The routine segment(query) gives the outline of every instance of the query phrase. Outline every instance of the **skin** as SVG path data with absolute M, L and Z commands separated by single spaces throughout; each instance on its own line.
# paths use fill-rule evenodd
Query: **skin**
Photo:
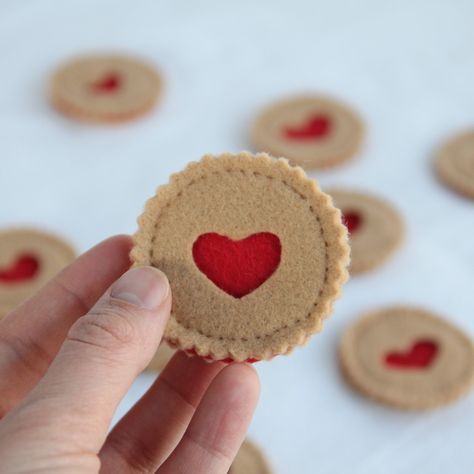
M 165 276 L 157 270 L 147 267 L 129 270 L 129 252 L 132 244 L 129 236 L 117 236 L 104 241 L 80 257 L 57 276 L 36 295 L 5 317 L 0 324 L 0 472 L 17 473 L 167 473 L 226 474 L 245 436 L 258 399 L 259 383 L 255 370 L 246 364 L 208 363 L 199 358 L 190 358 L 182 353 L 176 354 L 151 387 L 110 432 L 109 425 L 118 404 L 137 375 L 147 366 L 159 344 L 170 312 L 171 292 Z

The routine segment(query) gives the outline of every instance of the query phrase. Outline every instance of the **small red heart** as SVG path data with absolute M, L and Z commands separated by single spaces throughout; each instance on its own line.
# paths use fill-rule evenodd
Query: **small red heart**
M 0 283 L 12 284 L 21 282 L 32 279 L 36 274 L 39 268 L 39 261 L 34 255 L 25 254 L 17 257 L 8 268 L 0 268 Z
M 200 235 L 194 243 L 192 249 L 194 261 L 201 272 L 218 287 L 235 298 L 240 298 L 252 292 L 265 282 L 275 271 L 280 263 L 281 251 L 281 243 L 277 236 L 268 232 L 260 232 L 240 240 L 233 240 L 225 236 L 215 233 L 208 233 Z
M 433 362 L 438 352 L 438 345 L 434 341 L 428 340 L 417 340 L 407 352 L 390 352 L 385 355 L 385 363 L 392 368 L 397 369 L 421 369 L 429 367 Z
M 315 140 L 323 138 L 330 133 L 331 125 L 331 121 L 326 115 L 313 115 L 304 123 L 296 127 L 286 127 L 284 130 L 284 134 L 288 139 L 295 140 Z
M 362 222 L 362 218 L 360 214 L 357 212 L 353 211 L 349 211 L 343 213 L 342 219 L 347 228 L 349 233 L 352 234 L 356 232 L 359 228 Z
M 112 93 L 119 89 L 121 85 L 121 76 L 113 72 L 106 75 L 101 79 L 91 84 L 91 89 L 92 87 L 93 92 L 100 93 Z

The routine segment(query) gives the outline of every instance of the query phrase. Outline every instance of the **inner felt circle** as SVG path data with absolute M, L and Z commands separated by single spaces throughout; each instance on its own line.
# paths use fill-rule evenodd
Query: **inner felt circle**
M 157 77 L 152 72 L 142 65 L 129 61 L 113 57 L 101 58 L 103 57 L 85 59 L 67 66 L 61 71 L 59 85 L 61 93 L 68 101 L 80 108 L 86 107 L 91 110 L 100 113 L 118 113 L 146 105 L 154 98 L 157 91 Z M 91 93 L 91 84 L 101 84 L 110 87 L 111 71 L 116 79 L 121 78 L 113 89 L 106 92 L 102 88 L 101 93 Z
M 315 213 L 303 195 L 279 179 L 241 170 L 221 171 L 191 183 L 172 199 L 157 219 L 151 258 L 152 264 L 163 270 L 169 278 L 173 294 L 173 316 L 180 325 L 206 336 L 232 340 L 245 340 L 270 336 L 304 319 L 312 309 L 324 284 L 327 262 L 326 247 L 322 230 Z M 218 288 L 195 265 L 192 253 L 193 244 L 200 235 L 208 233 L 216 233 L 237 241 L 259 232 L 267 232 L 277 236 L 281 244 L 281 258 L 278 268 L 268 279 L 252 292 L 237 299 Z
M 445 324 L 433 323 L 430 319 L 422 318 L 412 314 L 404 314 L 400 312 L 386 315 L 359 329 L 355 348 L 357 356 L 357 363 L 367 371 L 370 376 L 368 383 L 373 384 L 377 390 L 384 386 L 384 390 L 402 392 L 407 396 L 418 396 L 422 394 L 429 394 L 436 390 L 439 384 L 447 389 L 457 384 L 465 376 L 467 364 L 472 364 L 468 356 L 466 359 L 465 347 L 459 343 L 459 336 Z M 406 353 L 413 348 L 413 344 L 422 341 L 436 341 L 438 347 L 450 348 L 449 350 L 439 351 L 436 358 L 432 363 L 428 370 L 395 370 L 391 367 L 387 367 L 384 360 L 388 353 Z
M 3 306 L 13 307 L 42 286 L 61 269 L 72 260 L 73 256 L 71 249 L 61 242 L 39 233 L 32 233 L 19 231 L 8 231 L 0 234 L 0 270 L 3 274 L 3 281 L 0 281 L 0 300 Z M 10 276 L 10 282 L 4 281 Z
M 304 161 L 313 159 L 314 155 L 319 156 L 332 156 L 339 153 L 345 154 L 354 147 L 354 143 L 359 139 L 360 129 L 360 124 L 357 118 L 348 109 L 335 103 L 317 99 L 303 99 L 279 104 L 270 109 L 260 120 L 259 125 L 261 131 L 272 146 L 278 145 L 278 153 L 282 156 L 292 156 Z M 305 125 L 311 128 L 308 119 L 325 117 L 329 126 L 323 128 L 320 120 L 313 127 L 317 130 L 325 132 L 316 139 L 288 139 L 285 131 L 291 126 Z

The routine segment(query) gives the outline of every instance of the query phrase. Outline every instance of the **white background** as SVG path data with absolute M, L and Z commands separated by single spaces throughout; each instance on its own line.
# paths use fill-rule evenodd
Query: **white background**
M 432 151 L 447 135 L 474 123 L 474 5 L 470 0 L 350 1 L 224 1 L 188 2 L 96 0 L 2 0 L 0 6 L 0 225 L 33 224 L 62 233 L 82 251 L 113 233 L 133 232 L 144 202 L 169 175 L 207 152 L 236 151 L 248 148 L 248 128 L 260 106 L 287 93 L 306 91 L 328 92 L 348 101 L 362 113 L 369 127 L 365 149 L 353 163 L 322 173 L 310 173 L 325 185 L 353 186 L 383 194 L 399 208 L 408 226 L 407 244 L 385 268 L 349 282 L 332 318 L 306 349 L 299 349 L 292 356 L 256 365 L 262 380 L 262 397 L 249 434 L 263 446 L 278 474 L 347 473 L 468 473 L 474 470 L 474 395 L 447 408 L 427 413 L 404 413 L 378 406 L 351 391 L 341 379 L 335 357 L 338 340 L 346 325 L 363 310 L 394 303 L 412 303 L 434 309 L 474 335 L 473 285 L 474 279 L 474 205 L 438 184 L 431 170 Z M 150 117 L 122 127 L 90 126 L 67 120 L 50 109 L 45 92 L 48 76 L 58 63 L 76 53 L 113 50 L 143 56 L 160 68 L 167 82 L 163 103 Z M 122 404 L 122 414 L 152 380 L 142 375 Z

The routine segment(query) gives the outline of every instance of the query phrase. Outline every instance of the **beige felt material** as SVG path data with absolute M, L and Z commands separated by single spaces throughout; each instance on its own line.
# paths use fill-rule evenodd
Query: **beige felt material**
M 308 95 L 290 98 L 278 102 L 265 108 L 257 118 L 252 128 L 251 137 L 254 147 L 259 151 L 264 151 L 276 156 L 283 156 L 288 158 L 292 164 L 301 166 L 306 169 L 324 168 L 337 165 L 353 157 L 360 149 L 364 136 L 364 125 L 358 114 L 346 105 L 329 97 Z M 282 131 L 289 126 L 299 126 L 304 123 L 314 114 L 327 116 L 331 122 L 331 129 L 327 136 L 314 140 L 290 140 L 283 135 Z
M 192 163 L 182 172 L 172 176 L 169 184 L 158 188 L 156 195 L 147 202 L 145 210 L 139 221 L 139 231 L 134 235 L 135 245 L 131 255 L 136 265 L 153 265 L 165 272 L 170 280 L 173 296 L 172 314 L 164 335 L 171 345 L 184 350 L 194 349 L 198 354 L 218 360 L 226 358 L 241 361 L 251 358 L 264 359 L 290 352 L 294 346 L 304 344 L 312 334 L 321 330 L 323 319 L 330 314 L 333 302 L 339 295 L 341 286 L 346 279 L 349 254 L 346 229 L 341 220 L 340 212 L 332 206 L 330 198 L 320 191 L 316 182 L 307 178 L 302 169 L 290 167 L 285 159 L 276 160 L 265 154 L 253 155 L 243 152 L 236 155 L 205 156 L 200 162 Z M 195 265 L 192 255 L 192 245 L 202 233 L 215 232 L 238 240 L 258 232 L 271 232 L 279 237 L 282 247 L 280 264 L 271 277 L 250 294 L 238 299 L 226 293 L 212 283 Z
M 474 199 L 474 129 L 458 135 L 450 140 L 438 151 L 435 162 L 435 168 L 440 179 L 447 185 L 459 193 Z
M 159 347 L 153 358 L 145 370 L 152 372 L 160 372 L 167 364 L 173 356 L 177 350 L 171 348 L 164 342 L 162 342 Z
M 340 349 L 340 357 L 341 367 L 348 381 L 356 388 L 369 397 L 395 407 L 407 409 L 426 409 L 446 404 L 460 397 L 471 387 L 474 380 L 474 348 L 470 339 L 461 331 L 446 321 L 428 311 L 422 309 L 399 306 L 370 313 L 361 318 L 347 330 L 342 339 Z M 429 367 L 420 369 L 401 369 L 387 368 L 384 361 L 385 356 L 389 351 L 406 352 L 413 343 L 421 339 L 433 340 L 438 346 L 438 354 Z
M 158 72 L 148 65 L 136 59 L 115 55 L 100 55 L 96 56 L 86 56 L 75 59 L 63 65 L 53 76 L 51 87 L 51 99 L 54 106 L 60 111 L 76 119 L 103 122 L 115 122 L 133 119 L 146 113 L 154 106 L 161 92 L 162 86 L 162 80 Z M 99 93 L 93 92 L 93 85 L 107 77 L 111 73 L 119 75 L 121 80 L 120 86 L 115 91 L 107 93 Z
M 351 256 L 350 274 L 356 274 L 371 270 L 386 262 L 400 246 L 403 240 L 405 231 L 402 218 L 392 205 L 379 197 L 362 192 L 338 189 L 325 190 L 333 199 L 334 205 L 340 209 L 343 215 L 353 211 L 361 215 L 361 222 L 359 228 L 350 234 Z
M 237 454 L 237 455 L 230 469 L 228 474 L 271 474 L 272 472 L 261 450 L 253 443 L 248 440 L 245 440 Z
M 18 256 L 29 254 L 39 259 L 39 268 L 37 273 L 32 279 L 10 283 L 0 282 L 0 317 L 31 296 L 64 267 L 70 263 L 76 256 L 75 252 L 70 245 L 57 236 L 38 230 L 26 228 L 14 228 L 0 230 L 0 268 L 8 268 L 14 263 Z

